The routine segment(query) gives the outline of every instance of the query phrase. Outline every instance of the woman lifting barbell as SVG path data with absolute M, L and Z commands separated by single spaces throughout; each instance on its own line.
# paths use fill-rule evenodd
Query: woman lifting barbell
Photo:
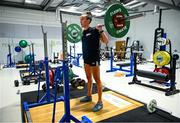
M 87 12 L 83 14 L 82 14 L 80 18 L 80 22 L 83 29 L 82 43 L 82 47 L 84 63 L 84 67 L 86 75 L 88 82 L 88 89 L 87 96 L 86 96 L 79 101 L 82 102 L 88 102 L 92 101 L 92 96 L 91 98 L 92 92 L 92 75 L 97 84 L 98 100 L 98 101 L 96 105 L 94 106 L 93 111 L 95 112 L 100 110 L 103 108 L 102 97 L 102 83 L 100 77 L 100 66 L 99 68 L 100 62 L 100 40 L 101 38 L 101 42 L 108 44 L 108 39 L 107 35 L 103 32 L 102 27 L 102 25 L 97 25 L 96 28 L 89 27 L 92 20 L 92 16 L 91 12 Z

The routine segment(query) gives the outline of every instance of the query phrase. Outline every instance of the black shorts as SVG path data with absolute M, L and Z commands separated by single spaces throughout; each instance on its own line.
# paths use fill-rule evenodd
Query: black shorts
M 85 60 L 84 59 L 84 63 L 89 65 L 92 66 L 100 66 L 100 60 L 95 61 Z

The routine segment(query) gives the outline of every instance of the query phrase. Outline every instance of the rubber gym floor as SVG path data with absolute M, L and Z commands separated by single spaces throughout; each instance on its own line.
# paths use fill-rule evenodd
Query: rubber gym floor
M 104 119 L 97 122 L 179 122 L 180 120 L 180 119 L 173 116 L 169 114 L 168 113 L 161 110 L 157 110 L 155 113 L 151 114 L 149 114 L 146 108 L 146 104 L 143 104 L 142 103 L 137 101 L 140 105 L 141 103 L 142 105 L 139 106 L 131 110 L 127 111 L 124 112 L 116 115 L 112 117 L 106 118 L 104 118 Z M 21 93 L 21 106 L 22 110 L 21 111 L 22 117 L 22 121 L 25 121 L 25 119 L 22 105 L 24 101 L 26 101 L 30 103 L 36 102 L 37 98 L 37 91 L 33 91 L 29 92 Z M 71 88 L 70 89 L 70 95 L 71 101 L 76 98 L 81 97 L 85 94 L 87 89 L 86 87 L 82 90 L 75 90 Z M 58 92 L 58 94 L 59 96 L 63 94 L 63 92 L 62 87 Z M 94 83 L 93 88 L 93 94 L 97 93 L 96 92 L 96 87 Z M 112 90 L 106 88 L 104 89 L 104 93 Z M 40 94 L 42 97 L 44 93 L 42 90 Z M 119 93 L 114 92 L 117 94 Z M 91 117 L 87 117 L 90 118 L 91 120 Z M 132 99 L 133 100 L 135 101 L 136 100 Z M 125 94 L 124 96 L 126 97 Z M 63 114 L 58 114 L 61 115 Z M 128 96 L 127 98 L 129 98 Z M 37 115 L 39 115 L 38 113 Z M 49 117 L 51 117 L 50 115 Z M 72 111 L 72 108 L 71 109 Z

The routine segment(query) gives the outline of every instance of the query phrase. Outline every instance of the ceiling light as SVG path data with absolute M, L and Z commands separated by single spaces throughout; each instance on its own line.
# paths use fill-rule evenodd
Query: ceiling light
M 123 6 L 126 6 L 124 7 L 129 6 L 133 4 L 139 2 L 136 0 L 132 0 L 134 1 L 129 2 Z
M 88 0 L 91 2 L 95 3 L 99 3 L 101 1 L 99 0 Z
M 38 2 L 30 0 L 25 0 L 25 3 L 36 4 Z
M 73 10 L 78 10 L 76 9 L 80 7 L 78 7 L 72 6 L 68 9 Z
M 95 12 L 99 13 L 103 11 L 100 9 L 95 9 L 94 12 Z
M 131 9 L 137 7 L 138 7 L 145 4 L 145 2 L 141 2 L 139 3 L 129 7 Z

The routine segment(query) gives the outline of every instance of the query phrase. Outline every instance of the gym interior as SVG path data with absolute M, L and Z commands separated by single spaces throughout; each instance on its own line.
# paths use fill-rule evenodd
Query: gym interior
M 0 90 L 0 122 L 81 122 L 85 123 L 100 122 L 180 122 L 180 112 L 179 108 L 180 100 L 180 61 L 179 57 L 180 53 L 180 22 L 180 0 L 1 0 L 0 3 Z M 80 22 L 80 18 L 83 13 L 88 11 L 92 13 L 92 20 L 90 26 L 96 29 L 98 24 L 102 29 L 99 33 L 105 33 L 108 38 L 108 43 L 103 43 L 100 41 L 99 53 L 100 63 L 100 77 L 102 85 L 102 96 L 103 108 L 96 112 L 91 110 L 96 103 L 99 95 L 95 80 L 93 78 L 92 97 L 92 101 L 84 103 L 80 102 L 81 98 L 87 95 L 88 87 L 88 81 L 85 72 L 82 45 L 82 38 L 84 30 Z

